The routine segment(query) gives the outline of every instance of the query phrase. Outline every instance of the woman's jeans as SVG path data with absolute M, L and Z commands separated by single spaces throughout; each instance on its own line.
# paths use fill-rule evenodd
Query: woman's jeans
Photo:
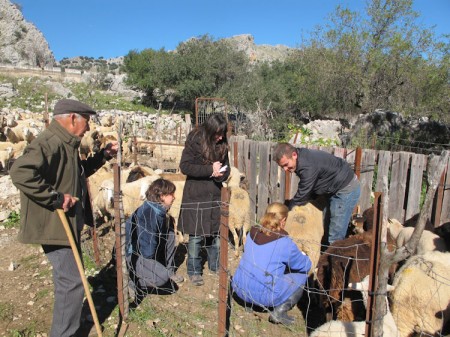
M 339 192 L 333 195 L 330 199 L 330 219 L 328 240 L 329 244 L 333 243 L 335 241 L 340 240 L 345 238 L 351 218 L 353 211 L 357 204 L 360 196 L 360 184 L 357 184 L 354 189 L 346 193 Z
M 200 255 L 200 251 L 202 247 L 202 243 L 204 242 L 207 253 L 208 267 L 213 272 L 218 272 L 218 265 L 220 241 L 219 236 L 215 235 L 206 237 L 202 236 L 189 235 L 188 247 L 187 268 L 187 272 L 189 276 L 202 274 L 202 259 Z

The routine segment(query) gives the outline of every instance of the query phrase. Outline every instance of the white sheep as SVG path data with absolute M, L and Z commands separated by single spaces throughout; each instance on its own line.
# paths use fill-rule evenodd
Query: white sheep
M 8 164 L 10 160 L 11 159 L 12 159 L 14 154 L 13 149 L 12 147 L 8 147 L 8 148 L 4 150 L 0 150 L 0 162 L 4 171 L 7 171 L 8 169 Z
M 419 240 L 416 251 L 417 254 L 422 254 L 428 251 L 432 251 L 434 250 L 443 252 L 447 251 L 447 247 L 444 239 L 428 230 L 424 230 Z M 405 245 L 410 239 L 415 227 L 404 227 L 398 220 L 394 219 L 389 219 L 387 227 L 389 232 L 392 237 L 396 242 L 397 247 L 401 247 Z
M 366 323 L 364 321 L 346 322 L 335 320 L 334 321 L 330 321 L 320 326 L 310 334 L 310 337 L 339 337 L 343 336 L 356 337 L 361 337 L 365 336 Z M 394 337 L 399 335 L 398 328 L 391 312 L 390 312 L 388 303 L 386 299 L 387 309 L 386 315 L 383 318 L 383 336 Z M 368 293 L 367 295 L 369 279 L 367 275 L 361 282 L 355 283 L 349 283 L 349 288 L 352 289 L 361 291 L 365 307 L 367 308 L 367 301 Z M 387 290 L 392 290 L 393 287 L 388 285 Z
M 240 255 L 239 250 L 239 239 L 238 232 L 242 229 L 242 245 L 245 245 L 247 233 L 250 231 L 252 224 L 250 214 L 250 199 L 248 191 L 242 188 L 241 185 L 242 180 L 245 179 L 245 175 L 238 170 L 237 168 L 232 166 L 230 169 L 230 175 L 226 184 L 230 190 L 229 213 L 229 229 L 233 236 L 235 248 L 235 256 L 237 257 Z
M 98 151 L 100 148 L 100 140 L 103 136 L 102 133 L 96 130 L 88 130 L 81 139 L 80 147 L 79 148 L 80 154 L 82 154 L 88 157 L 94 154 L 94 152 Z
M 111 179 L 107 179 L 102 181 L 95 194 L 91 196 L 92 203 L 92 207 L 94 218 L 103 218 L 106 223 L 107 220 L 106 218 L 108 214 L 112 216 L 115 214 L 112 214 L 114 205 L 114 181 Z
M 20 141 L 25 141 L 30 142 L 33 138 L 34 137 L 28 127 L 18 126 L 13 128 L 9 127 L 5 127 L 4 129 L 4 133 L 8 141 L 12 143 L 17 143 Z
M 142 203 L 145 199 L 145 194 L 147 190 L 151 183 L 160 177 L 157 175 L 149 175 L 129 183 L 125 183 L 121 184 L 120 188 L 122 195 L 123 214 L 125 218 L 128 218 Z M 113 215 L 114 210 L 112 208 L 106 210 L 109 214 Z M 102 187 L 106 185 L 111 186 L 111 183 L 105 182 L 102 183 Z M 107 206 L 109 203 L 109 199 L 110 195 L 106 194 L 108 198 L 105 202 Z
M 4 142 L 0 142 L 0 150 L 7 150 L 8 148 L 12 148 L 13 153 L 12 158 L 17 159 L 21 154 L 22 156 L 23 151 L 28 144 L 26 141 L 19 141 L 18 143 Z
M 409 258 L 396 274 L 393 284 L 395 290 L 391 293 L 392 305 L 392 313 L 400 332 L 401 337 L 411 336 L 417 333 L 421 335 L 434 335 L 440 332 L 443 326 L 450 321 L 450 253 L 446 252 L 433 251 L 429 251 L 421 255 L 415 255 Z
M 178 222 L 181 206 L 181 204 L 186 177 L 186 176 L 180 173 L 166 173 L 161 175 L 162 178 L 169 180 L 174 184 L 176 188 L 175 193 L 175 198 L 171 207 L 168 213 L 173 218 L 174 224 L 174 230 L 176 234 L 176 245 L 186 242 L 182 233 L 178 229 Z
M 320 257 L 322 236 L 324 235 L 324 228 L 322 211 L 318 204 L 312 202 L 299 206 L 294 206 L 289 212 L 286 222 L 285 229 L 289 234 L 289 235 L 296 243 L 300 250 L 304 252 L 310 259 L 312 263 L 311 269 L 309 273 L 310 275 L 316 268 Z

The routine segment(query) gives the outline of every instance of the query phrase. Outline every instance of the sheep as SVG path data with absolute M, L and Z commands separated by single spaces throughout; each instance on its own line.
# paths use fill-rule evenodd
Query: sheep
M 416 253 L 420 255 L 428 251 L 436 250 L 444 252 L 448 250 L 445 242 L 442 238 L 435 234 L 427 230 L 423 230 L 423 232 L 420 238 L 417 246 Z M 405 245 L 409 240 L 414 230 L 414 227 L 404 227 L 398 220 L 394 219 L 389 219 L 387 228 L 388 228 L 389 233 L 392 237 L 396 241 L 397 247 L 401 247 Z
M 11 159 L 12 159 L 14 154 L 13 149 L 12 147 L 9 147 L 5 150 L 0 150 L 0 162 L 4 171 L 7 171 L 8 169 L 8 164 L 10 160 Z
M 11 147 L 13 151 L 13 155 L 12 158 L 17 159 L 23 152 L 25 148 L 28 144 L 26 141 L 19 141 L 18 143 L 4 142 L 0 142 L 0 150 L 6 150 Z
M 5 127 L 4 129 L 4 133 L 8 141 L 12 143 L 17 143 L 20 141 L 29 141 L 33 140 L 29 137 L 32 136 L 32 135 L 30 131 L 27 127 L 23 127 L 19 126 L 21 127 L 10 128 L 12 127 Z
M 395 290 L 391 293 L 392 313 L 395 321 L 396 321 L 401 337 L 411 336 L 415 333 L 427 335 L 433 335 L 440 332 L 442 328 L 445 324 L 450 322 L 450 253 L 446 252 L 433 251 L 429 251 L 421 255 L 415 255 L 409 258 L 396 274 L 393 284 Z
M 91 194 L 92 204 L 92 208 L 95 219 L 103 218 L 105 222 L 107 221 L 106 217 L 108 214 L 112 215 L 111 213 L 114 206 L 114 181 L 111 179 L 105 179 L 100 185 L 97 192 L 92 196 Z
M 447 247 L 447 250 L 450 250 L 450 222 L 447 222 L 434 229 L 435 234 L 439 235 L 445 242 Z
M 132 182 L 121 184 L 120 188 L 122 195 L 123 216 L 127 219 L 142 203 L 145 199 L 145 193 L 152 182 L 159 178 L 159 175 L 150 175 L 152 176 L 147 176 Z M 106 179 L 101 184 L 99 190 L 102 193 L 98 193 L 92 200 L 94 213 L 102 217 L 109 214 L 109 215 L 114 216 L 114 205 L 111 199 L 113 199 L 114 183 L 113 179 Z
M 95 152 L 99 151 L 100 149 L 100 140 L 103 136 L 99 131 L 95 130 L 88 130 L 84 135 L 81 140 L 80 146 L 79 148 L 80 154 L 84 155 L 87 157 L 91 156 Z
M 350 282 L 360 282 L 363 278 L 369 274 L 370 268 L 369 262 L 372 243 L 368 234 L 357 234 L 345 239 L 333 242 L 320 257 L 317 266 L 317 281 L 319 288 L 327 295 L 322 299 L 322 304 L 327 312 L 333 312 L 336 317 L 343 321 L 353 321 L 355 318 L 354 312 L 350 306 L 345 305 L 341 305 L 340 300 L 346 298 L 345 290 Z
M 344 239 L 336 241 L 328 247 L 319 259 L 317 271 L 317 281 L 319 288 L 327 295 L 322 299 L 322 304 L 328 312 L 333 312 L 336 317 L 343 321 L 353 321 L 358 311 L 346 302 L 347 295 L 344 290 L 347 286 L 349 282 L 358 282 L 367 275 L 369 274 L 370 268 L 369 259 L 370 261 L 372 242 L 372 221 L 368 220 L 364 225 L 367 230 Z M 387 249 L 392 252 L 396 249 L 395 243 L 389 236 L 387 239 Z M 389 274 L 392 279 L 397 267 L 394 263 L 389 270 Z
M 251 227 L 250 210 L 250 199 L 248 191 L 241 187 L 244 182 L 245 176 L 237 168 L 232 166 L 230 169 L 230 175 L 226 184 L 230 190 L 229 213 L 229 228 L 233 236 L 235 248 L 235 256 L 239 257 L 240 254 L 239 249 L 239 240 L 238 231 L 242 230 L 242 245 L 245 245 L 247 232 L 248 233 Z
M 183 192 L 186 179 L 185 175 L 177 173 L 178 174 L 169 173 L 164 174 L 160 174 L 162 178 L 169 180 L 174 184 L 176 188 L 175 193 L 175 198 L 170 209 L 169 210 L 168 214 L 173 218 L 174 230 L 176 234 L 176 243 L 177 245 L 186 241 L 182 233 L 177 228 L 180 211 Z
M 110 115 L 106 115 L 102 117 L 101 116 L 100 122 L 101 126 L 106 127 L 111 127 L 113 124 L 113 117 Z
M 112 181 L 114 177 L 112 169 L 109 167 L 111 163 L 105 163 L 99 170 L 89 177 L 90 194 L 92 201 L 100 191 L 106 187 L 101 184 L 108 179 Z M 150 168 L 139 166 L 131 168 L 125 168 L 121 169 L 121 173 L 120 180 L 121 183 L 128 183 L 137 180 L 146 176 L 154 175 L 158 175 L 157 171 L 155 171 Z
M 328 337 L 347 336 L 351 337 L 360 336 L 365 336 L 366 323 L 365 321 L 349 322 L 338 321 L 334 320 L 335 321 L 330 321 L 322 325 L 313 331 L 310 335 L 310 337 Z M 389 307 L 387 300 L 386 299 L 387 307 L 387 311 L 383 319 L 383 335 L 391 337 L 397 336 L 399 335 L 398 328 Z M 349 283 L 349 288 L 360 291 L 362 295 L 364 305 L 367 307 L 368 288 L 369 278 L 366 276 L 360 283 Z M 388 285 L 388 291 L 393 289 L 394 287 Z
M 319 260 L 321 249 L 321 242 L 324 235 L 324 228 L 322 210 L 322 206 L 317 202 L 312 202 L 299 206 L 295 206 L 289 211 L 284 230 L 288 232 L 290 237 L 295 241 L 300 250 L 304 252 L 311 259 L 312 265 L 311 269 L 309 273 L 311 275 L 317 266 Z

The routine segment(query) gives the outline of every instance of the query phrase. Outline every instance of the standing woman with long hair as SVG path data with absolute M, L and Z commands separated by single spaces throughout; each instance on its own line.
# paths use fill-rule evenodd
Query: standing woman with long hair
M 200 286 L 204 284 L 200 252 L 203 243 L 206 249 L 209 270 L 214 273 L 218 272 L 219 244 L 220 207 L 222 182 L 228 178 L 230 173 L 228 154 L 227 129 L 227 121 L 223 114 L 215 113 L 209 116 L 203 124 L 190 132 L 187 138 L 180 162 L 180 171 L 187 176 L 184 189 L 178 225 L 182 232 L 189 234 L 187 266 L 187 271 L 190 281 L 195 285 Z

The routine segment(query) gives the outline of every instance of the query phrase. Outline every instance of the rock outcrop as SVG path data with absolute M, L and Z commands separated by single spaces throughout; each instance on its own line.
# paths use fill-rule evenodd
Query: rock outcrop
M 254 41 L 254 37 L 249 34 L 241 34 L 243 35 L 238 35 L 228 38 L 223 39 L 227 41 L 234 47 L 238 50 L 244 52 L 249 58 L 251 63 L 266 62 L 271 62 L 275 60 L 284 61 L 288 55 L 289 56 L 295 49 L 282 45 L 270 46 L 272 45 L 256 45 Z
M 20 9 L 20 5 L 14 4 L 7 0 L 0 0 L 0 63 L 5 64 L 9 64 L 13 66 L 24 66 L 51 67 L 55 62 L 53 53 L 50 49 L 48 43 L 42 33 L 31 23 L 26 21 L 23 16 Z

